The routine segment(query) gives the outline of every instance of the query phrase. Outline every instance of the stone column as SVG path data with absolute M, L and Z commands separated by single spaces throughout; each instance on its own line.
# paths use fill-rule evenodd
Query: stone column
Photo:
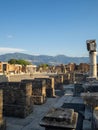
M 96 79 L 97 75 L 97 61 L 96 52 L 89 52 L 90 62 L 90 77 L 95 77 Z

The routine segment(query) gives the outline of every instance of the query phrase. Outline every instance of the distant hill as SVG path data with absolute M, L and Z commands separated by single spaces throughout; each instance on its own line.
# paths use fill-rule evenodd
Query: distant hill
M 46 63 L 52 65 L 63 64 L 67 64 L 71 62 L 78 64 L 81 63 L 89 63 L 89 58 L 87 57 L 70 57 L 63 55 L 52 56 L 44 55 L 40 55 L 38 56 L 32 55 L 21 53 L 10 53 L 6 54 L 0 55 L 0 61 L 4 61 L 4 62 L 9 60 L 12 59 L 22 59 L 27 60 L 33 63 L 34 64 L 38 65 L 42 63 Z

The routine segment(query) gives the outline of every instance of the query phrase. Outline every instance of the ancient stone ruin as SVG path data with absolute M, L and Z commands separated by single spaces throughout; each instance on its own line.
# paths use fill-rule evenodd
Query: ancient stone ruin
M 63 87 L 63 75 L 59 74 L 58 75 L 50 76 L 50 77 L 54 78 L 54 85 L 55 89 L 60 89 L 60 91 Z
M 0 83 L 0 89 L 4 90 L 3 91 L 3 108 L 4 112 L 3 110 L 5 116 L 8 116 L 19 117 L 23 118 L 29 115 L 33 110 L 33 103 L 31 99 L 32 95 L 32 84 L 28 83 L 16 82 L 4 82 Z
M 27 80 L 22 80 L 22 82 L 29 83 L 27 82 L 31 82 L 32 86 L 32 100 L 34 103 L 35 104 L 40 105 L 38 104 L 43 104 L 46 100 L 46 84 L 45 80 L 39 80 L 41 79 L 37 80 L 36 79 L 32 80 L 26 79 Z
M 44 117 L 41 121 L 40 124 L 41 126 L 45 127 L 45 130 L 66 130 L 64 129 L 69 130 L 75 130 L 76 128 L 77 121 L 78 117 L 78 115 L 75 111 L 74 113 L 74 109 L 68 109 L 58 108 L 54 108 L 50 110 Z
M 4 91 L 0 90 L 0 130 L 6 130 L 6 123 L 4 119 L 3 118 L 3 92 Z
M 54 78 L 36 78 L 36 80 L 45 80 L 46 84 L 46 97 L 54 97 L 55 95 L 54 81 Z

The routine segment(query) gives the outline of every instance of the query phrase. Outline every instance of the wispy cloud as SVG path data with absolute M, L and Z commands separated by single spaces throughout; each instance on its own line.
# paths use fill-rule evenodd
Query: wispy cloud
M 9 34 L 8 36 L 7 34 L 7 38 L 11 39 L 12 37 L 13 39 L 13 35 Z
M 10 53 L 19 52 L 25 52 L 27 50 L 16 48 L 10 48 L 4 47 L 0 47 L 0 54 Z

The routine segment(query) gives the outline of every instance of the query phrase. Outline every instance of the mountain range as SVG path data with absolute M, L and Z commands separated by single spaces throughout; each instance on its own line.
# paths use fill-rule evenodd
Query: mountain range
M 77 64 L 82 63 L 89 63 L 89 58 L 87 57 L 71 57 L 64 55 L 51 56 L 45 55 L 32 55 L 21 53 L 10 53 L 6 54 L 0 55 L 0 61 L 5 62 L 6 62 L 11 59 L 22 59 L 32 62 L 32 63 L 37 65 L 45 63 L 51 65 L 66 64 L 71 63 L 72 62 Z

